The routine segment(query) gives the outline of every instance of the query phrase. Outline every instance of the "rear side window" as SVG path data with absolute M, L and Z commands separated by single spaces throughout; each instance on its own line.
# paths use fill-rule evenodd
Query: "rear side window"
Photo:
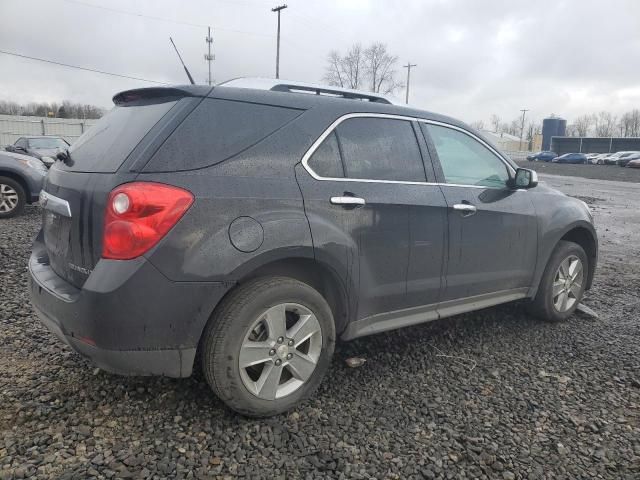
M 383 118 L 351 118 L 341 123 L 336 130 L 341 149 L 346 178 L 361 179 L 426 182 L 426 178 L 418 143 L 412 126 L 409 121 Z
M 132 106 L 116 106 L 106 115 L 76 140 L 69 150 L 73 163 L 69 165 L 74 171 L 87 172 L 110 173 L 116 172 L 120 166 L 132 151 L 155 124 L 175 105 L 177 101 L 168 101 L 163 103 Z
M 197 169 L 217 164 L 251 147 L 268 136 L 301 113 L 300 110 L 273 106 L 226 100 L 204 99 L 171 135 L 146 166 L 144 171 L 176 171 Z
M 333 131 L 322 143 L 317 149 L 311 157 L 309 161 L 309 166 L 317 175 L 328 178 L 340 178 L 344 177 L 343 167 L 336 135 Z

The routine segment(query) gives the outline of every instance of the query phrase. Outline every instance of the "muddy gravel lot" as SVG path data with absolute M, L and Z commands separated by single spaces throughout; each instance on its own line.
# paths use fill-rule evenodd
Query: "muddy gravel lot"
M 17 219 L 0 222 L 0 479 L 23 478 L 362 478 L 491 478 L 504 479 L 567 478 L 640 479 L 640 185 L 543 175 L 545 181 L 588 202 L 594 210 L 601 241 L 601 258 L 594 287 L 584 302 L 598 312 L 599 319 L 576 315 L 565 324 L 544 324 L 528 316 L 520 305 L 510 305 L 338 345 L 333 365 L 315 398 L 288 414 L 265 420 L 250 420 L 227 411 L 200 379 L 124 378 L 102 372 L 63 345 L 38 322 L 28 302 L 26 264 L 32 239 L 41 221 L 36 207 Z M 360 355 L 368 360 L 361 368 L 348 368 L 344 359 Z

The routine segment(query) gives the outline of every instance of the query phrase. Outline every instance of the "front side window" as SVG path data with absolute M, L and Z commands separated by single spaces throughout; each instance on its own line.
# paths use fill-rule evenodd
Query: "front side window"
M 413 128 L 409 121 L 383 118 L 350 118 L 340 124 L 336 130 L 345 170 L 345 178 L 360 179 L 425 182 L 425 173 L 419 148 Z
M 469 135 L 454 129 L 437 125 L 427 124 L 426 128 L 434 143 L 443 172 L 446 183 L 465 185 L 496 187 L 505 187 L 509 178 L 508 169 L 502 160 L 481 143 Z

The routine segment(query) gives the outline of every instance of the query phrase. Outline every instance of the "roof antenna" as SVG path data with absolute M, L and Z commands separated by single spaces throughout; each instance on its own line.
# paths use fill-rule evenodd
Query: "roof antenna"
M 182 65 L 191 84 L 194 85 L 195 83 L 189 71 L 184 63 L 182 58 L 172 38 L 170 36 L 170 40 L 177 54 Z

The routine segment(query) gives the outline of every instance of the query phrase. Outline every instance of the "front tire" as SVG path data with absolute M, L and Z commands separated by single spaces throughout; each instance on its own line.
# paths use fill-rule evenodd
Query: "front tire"
M 587 281 L 588 263 L 588 258 L 583 248 L 574 242 L 560 241 L 550 258 L 542 277 L 537 294 L 530 306 L 531 312 L 541 319 L 552 322 L 559 322 L 564 321 L 572 315 L 583 297 Z
M 16 181 L 11 178 L 0 176 L 0 218 L 8 218 L 13 217 L 21 213 L 26 203 L 26 195 L 22 186 Z
M 330 364 L 335 344 L 335 328 L 331 309 L 322 296 L 309 285 L 287 277 L 266 277 L 252 280 L 241 285 L 227 296 L 216 310 L 204 331 L 201 345 L 203 373 L 212 390 L 230 408 L 242 414 L 253 417 L 265 417 L 285 412 L 312 394 L 320 384 Z

